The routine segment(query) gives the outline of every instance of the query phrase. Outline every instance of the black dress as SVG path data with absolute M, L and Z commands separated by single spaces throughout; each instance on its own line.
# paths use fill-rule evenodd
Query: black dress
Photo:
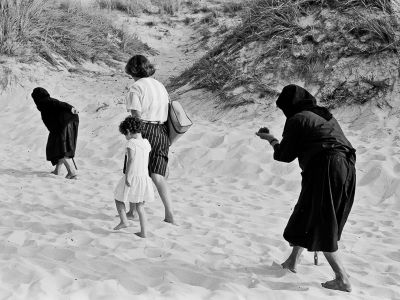
M 38 109 L 41 113 L 42 120 L 49 131 L 48 141 L 46 147 L 46 159 L 54 165 L 58 163 L 59 159 L 66 157 L 72 159 L 75 155 L 77 140 L 79 123 L 79 119 L 78 115 L 72 113 L 71 110 L 74 107 L 65 102 L 60 101 L 50 97 L 49 93 L 44 88 L 35 88 L 32 94 L 32 96 Z
M 290 162 L 297 158 L 302 171 L 302 186 L 300 196 L 286 227 L 283 236 L 290 244 L 306 248 L 310 251 L 318 251 L 333 252 L 338 249 L 337 242 L 340 238 L 345 223 L 347 219 L 354 201 L 356 179 L 355 166 L 355 151 L 350 143 L 345 137 L 335 118 L 327 120 L 312 111 L 301 111 L 288 118 L 285 125 L 282 142 L 274 147 L 274 159 L 279 161 Z

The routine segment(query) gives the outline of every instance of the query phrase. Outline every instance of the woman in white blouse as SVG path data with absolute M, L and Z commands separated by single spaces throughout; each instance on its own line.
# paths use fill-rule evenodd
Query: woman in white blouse
M 142 137 L 148 139 L 152 148 L 150 153 L 148 169 L 151 177 L 156 187 L 164 205 L 165 211 L 165 222 L 174 223 L 173 215 L 168 187 L 165 176 L 168 160 L 169 143 L 167 123 L 169 96 L 166 89 L 162 83 L 151 77 L 155 72 L 154 66 L 149 62 L 147 58 L 141 55 L 134 55 L 127 63 L 125 69 L 126 73 L 132 77 L 135 81 L 130 87 L 126 100 L 126 106 L 127 110 L 133 116 L 139 117 L 143 121 Z M 133 210 L 128 211 L 128 217 L 133 218 Z

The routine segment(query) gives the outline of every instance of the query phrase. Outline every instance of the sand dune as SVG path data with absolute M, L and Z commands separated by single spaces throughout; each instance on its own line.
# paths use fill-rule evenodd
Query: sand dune
M 357 149 L 357 192 L 353 210 L 345 227 L 340 246 L 342 256 L 353 285 L 351 294 L 322 289 L 320 283 L 334 277 L 325 259 L 320 254 L 320 265 L 314 266 L 312 253 L 305 253 L 296 275 L 279 267 L 291 249 L 283 239 L 282 232 L 300 191 L 300 171 L 296 163 L 284 164 L 273 161 L 271 148 L 254 135 L 261 125 L 267 125 L 279 137 L 285 119 L 276 111 L 248 107 L 248 113 L 235 118 L 233 112 L 222 119 L 207 104 L 201 105 L 196 101 L 204 96 L 201 91 L 184 94 L 181 99 L 186 104 L 195 124 L 171 149 L 168 179 L 179 227 L 163 223 L 163 208 L 159 198 L 146 207 L 149 224 L 149 238 L 142 239 L 134 235 L 140 225 L 133 220 L 129 228 L 116 232 L 111 229 L 118 223 L 113 200 L 113 190 L 120 176 L 122 167 L 124 138 L 118 131 L 118 124 L 127 115 L 122 97 L 129 80 L 121 75 L 106 76 L 93 73 L 73 74 L 63 71 L 49 73 L 39 66 L 24 66 L 24 70 L 16 68 L 13 73 L 24 78 L 1 94 L 0 169 L 0 281 L 0 299 L 186 299 L 400 299 L 400 214 L 400 148 L 399 117 L 372 107 L 350 108 L 334 112 L 351 142 Z M 79 180 L 73 181 L 50 174 L 51 166 L 45 159 L 46 130 L 29 94 L 35 86 L 43 86 L 56 98 L 70 103 L 80 109 L 79 139 L 76 160 L 79 170 Z M 174 64 L 168 62 L 158 75 L 163 80 L 168 77 Z M 181 54 L 168 54 L 171 49 L 165 49 L 163 54 L 176 60 Z
M 43 82 L 55 97 L 71 103 L 81 110 L 81 123 L 76 161 L 79 168 L 80 180 L 72 181 L 50 174 L 51 168 L 44 157 L 47 132 L 29 95 L 33 84 L 16 93 L 2 96 L 1 103 L 5 108 L 1 113 L 2 131 L 0 183 L 1 189 L 0 231 L 2 238 L 0 259 L 2 264 L 0 295 L 2 299 L 231 299 L 399 299 L 400 259 L 399 244 L 399 182 L 398 133 L 396 121 L 390 120 L 393 129 L 370 124 L 375 114 L 370 113 L 351 122 L 343 118 L 344 128 L 358 152 L 358 181 L 356 201 L 345 230 L 340 248 L 354 287 L 352 294 L 329 291 L 321 288 L 319 284 L 332 276 L 326 261 L 320 256 L 321 265 L 314 267 L 312 254 L 305 254 L 297 274 L 286 273 L 279 265 L 290 250 L 281 235 L 299 192 L 299 169 L 295 163 L 283 164 L 273 161 L 271 149 L 253 134 L 266 120 L 253 118 L 246 121 L 224 120 L 213 122 L 199 118 L 192 112 L 195 125 L 171 150 L 169 180 L 179 227 L 162 223 L 163 211 L 160 199 L 147 206 L 150 236 L 144 241 L 133 234 L 138 228 L 138 222 L 131 222 L 131 227 L 120 232 L 111 230 L 116 223 L 112 192 L 121 172 L 123 151 L 123 136 L 118 133 L 117 125 L 126 115 L 121 99 L 123 90 L 123 79 L 112 89 L 96 77 L 88 78 L 83 86 L 80 77 L 69 76 L 60 81 Z M 277 134 L 284 119 L 278 115 L 268 118 Z M 23 95 L 20 99 L 10 102 L 11 95 Z

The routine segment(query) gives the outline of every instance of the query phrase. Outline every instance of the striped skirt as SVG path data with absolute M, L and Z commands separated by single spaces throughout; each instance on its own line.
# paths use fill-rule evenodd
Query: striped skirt
M 152 148 L 149 155 L 149 164 L 148 166 L 149 174 L 155 173 L 160 175 L 165 176 L 168 162 L 169 142 L 168 133 L 168 129 L 166 124 L 162 124 L 142 123 L 142 136 L 148 140 Z

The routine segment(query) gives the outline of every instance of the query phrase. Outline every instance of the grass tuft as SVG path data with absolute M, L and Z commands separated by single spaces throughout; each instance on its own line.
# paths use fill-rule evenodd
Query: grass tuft
M 121 61 L 125 60 L 134 53 L 155 53 L 150 47 L 143 43 L 134 35 L 128 34 L 122 30 L 115 28 L 110 20 L 96 10 L 86 10 L 79 6 L 71 6 L 65 5 L 57 6 L 45 5 L 48 1 L 38 0 L 2 0 L 0 7 L 0 53 L 19 56 L 28 52 L 33 58 L 40 56 L 53 64 L 57 64 L 57 55 L 73 63 L 79 63 L 86 60 L 94 62 L 101 61 L 111 64 L 115 61 Z

